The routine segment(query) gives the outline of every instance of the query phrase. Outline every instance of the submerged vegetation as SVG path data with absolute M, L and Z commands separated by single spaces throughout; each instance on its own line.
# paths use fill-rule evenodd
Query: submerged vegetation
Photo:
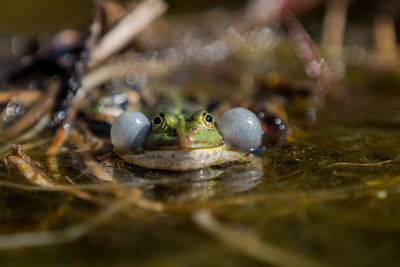
M 0 139 L 0 257 L 7 266 L 36 265 L 46 266 L 99 265 L 125 266 L 135 264 L 147 266 L 204 265 L 256 266 L 266 264 L 282 266 L 353 266 L 398 265 L 400 210 L 398 203 L 400 174 L 399 106 L 396 89 L 399 82 L 396 35 L 393 14 L 386 12 L 376 14 L 373 30 L 367 31 L 362 24 L 349 24 L 347 19 L 356 4 L 344 0 L 318 1 L 253 0 L 234 11 L 215 9 L 192 15 L 166 13 L 168 6 L 161 0 L 122 3 L 107 0 L 95 2 L 90 32 L 86 35 L 75 30 L 63 30 L 45 39 L 17 35 L 12 38 L 12 56 L 4 53 L 0 68 L 0 100 L 1 104 Z M 165 108 L 165 95 L 178 95 L 187 106 L 200 108 L 214 114 L 206 122 L 219 124 L 225 111 L 233 107 L 243 107 L 251 110 L 259 117 L 263 133 L 262 146 L 236 161 L 196 170 L 174 171 L 148 169 L 127 163 L 114 152 L 109 130 L 115 118 L 125 110 L 139 110 L 151 118 Z M 309 35 L 302 23 L 303 16 L 322 32 L 321 37 Z M 324 17 L 316 23 L 314 15 L 325 7 Z M 356 29 L 364 29 L 357 35 L 349 35 Z

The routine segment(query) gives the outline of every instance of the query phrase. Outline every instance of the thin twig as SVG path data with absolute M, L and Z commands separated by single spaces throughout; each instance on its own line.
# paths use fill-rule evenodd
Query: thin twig
M 382 165 L 396 161 L 400 159 L 400 157 L 399 157 L 392 159 L 378 162 L 364 163 L 357 163 L 343 162 L 339 162 L 331 164 L 325 167 L 326 168 L 328 168 L 338 166 L 363 166 L 367 167 L 378 166 Z
M 140 194 L 140 191 L 132 190 L 133 192 L 118 200 L 111 204 L 89 220 L 81 223 L 70 226 L 62 230 L 56 231 L 26 232 L 0 235 L 0 250 L 4 250 L 11 249 L 29 247 L 45 246 L 50 245 L 65 243 L 75 240 L 87 234 L 97 227 L 111 219 L 118 213 L 135 202 Z
M 48 111 L 54 106 L 55 102 L 55 98 L 60 88 L 60 81 L 55 79 L 50 85 L 47 94 L 26 113 L 22 118 L 17 121 L 0 135 L 0 142 L 12 137 L 18 136 L 18 134 L 30 127 L 40 119 L 42 115 Z
M 30 159 L 23 151 L 21 145 L 12 145 L 12 153 L 6 157 L 7 164 L 12 166 L 17 169 L 19 174 L 25 178 L 25 179 L 34 184 L 45 187 L 51 187 L 55 184 L 48 179 L 45 173 L 32 165 Z
M 132 39 L 152 22 L 166 11 L 167 7 L 166 3 L 161 0 L 145 0 L 138 5 L 134 10 L 127 15 L 110 31 L 105 35 L 93 49 L 90 56 L 90 65 L 94 65 L 105 60 L 113 54 L 119 51 L 129 43 Z
M 286 10 L 284 18 L 284 22 L 287 28 L 289 35 L 293 41 L 291 42 L 295 49 L 297 56 L 302 63 L 305 69 L 306 74 L 311 78 L 312 78 L 315 84 L 315 94 L 318 100 L 318 101 L 322 101 L 327 93 L 333 82 L 333 78 L 332 73 L 327 63 L 321 56 L 321 54 L 316 46 L 298 19 L 293 14 Z
M 378 57 L 387 67 L 392 67 L 397 61 L 397 55 L 396 30 L 394 19 L 389 15 L 385 14 L 381 14 L 376 17 L 374 23 L 375 44 L 377 49 Z
M 10 101 L 13 97 L 18 97 L 18 101 L 24 106 L 27 106 L 41 98 L 43 94 L 43 92 L 39 90 L 18 89 L 11 89 L 9 90 L 0 92 L 0 103 L 4 103 Z
M 328 63 L 337 65 L 338 64 L 344 69 L 343 56 L 343 42 L 346 23 L 346 17 L 348 1 L 346 0 L 331 0 L 326 2 L 326 13 L 324 19 L 322 37 L 322 47 L 327 56 Z
M 256 236 L 240 232 L 216 220 L 209 211 L 201 210 L 194 213 L 193 220 L 203 229 L 222 241 L 226 244 L 251 257 L 265 263 L 280 266 L 291 266 L 295 267 L 300 266 L 317 267 L 327 266 L 327 265 L 293 252 L 288 251 L 262 241 Z
M 51 188 L 55 186 L 54 182 L 50 180 L 44 172 L 33 165 L 29 156 L 25 154 L 23 150 L 21 145 L 13 145 L 11 154 L 5 157 L 5 162 L 8 166 L 12 166 L 16 168 L 21 176 L 31 183 L 40 186 L 40 187 Z M 75 196 L 81 199 L 95 203 L 99 203 L 93 196 L 88 193 L 73 188 L 64 191 L 70 193 Z
M 102 181 L 109 182 L 114 182 L 114 180 L 111 174 L 110 174 L 112 170 L 106 168 L 101 166 L 94 158 L 91 151 L 91 145 L 90 147 L 91 139 L 91 135 L 90 131 L 87 126 L 84 122 L 80 122 L 79 124 L 81 129 L 83 130 L 86 139 L 78 143 L 78 149 L 81 154 L 83 161 L 85 165 L 88 169 L 90 173 L 94 175 L 97 178 Z
M 101 35 L 103 29 L 104 17 L 104 9 L 103 11 L 104 5 L 104 1 L 102 0 L 98 0 L 96 1 L 95 2 L 95 11 L 92 24 L 91 23 L 90 29 L 90 33 L 89 37 L 86 41 L 85 46 L 86 51 L 91 51 L 94 47 L 98 41 Z

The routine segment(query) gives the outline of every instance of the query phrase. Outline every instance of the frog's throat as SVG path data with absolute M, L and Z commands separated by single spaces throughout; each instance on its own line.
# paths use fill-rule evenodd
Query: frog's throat
M 203 149 L 181 150 L 152 150 L 146 151 L 136 154 L 115 152 L 122 158 L 129 163 L 152 169 L 173 170 L 183 171 L 199 169 L 210 166 L 217 165 L 227 162 L 237 160 L 244 156 L 247 153 L 227 150 L 225 146 L 222 145 L 217 147 Z

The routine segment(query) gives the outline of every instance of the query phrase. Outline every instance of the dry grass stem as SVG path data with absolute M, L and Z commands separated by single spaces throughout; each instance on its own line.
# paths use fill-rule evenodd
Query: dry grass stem
M 343 65 L 343 42 L 346 23 L 347 4 L 347 0 L 331 0 L 327 1 L 326 14 L 324 18 L 322 37 L 322 45 L 323 49 L 326 54 L 329 63 L 338 64 Z
M 51 109 L 55 103 L 55 98 L 60 88 L 60 84 L 61 84 L 59 80 L 54 80 L 50 85 L 47 94 L 26 113 L 22 118 L 17 121 L 0 135 L 0 142 L 19 135 L 23 131 L 30 127 L 41 118 L 41 116 Z
M 391 67 L 396 63 L 397 59 L 397 55 L 396 32 L 394 19 L 391 16 L 387 15 L 380 15 L 375 18 L 374 26 L 375 40 L 378 57 L 385 65 Z
M 202 229 L 211 234 L 226 244 L 236 249 L 240 252 L 245 254 L 264 263 L 280 266 L 291 266 L 295 267 L 300 266 L 317 267 L 328 266 L 301 255 L 277 247 L 271 244 L 265 243 L 255 236 L 238 231 L 216 220 L 209 211 L 201 210 L 194 213 L 193 219 Z
M 138 196 L 141 193 L 135 190 L 124 197 L 119 199 L 114 202 L 87 221 L 77 224 L 71 226 L 59 231 L 48 231 L 32 232 L 16 233 L 0 235 L 0 250 L 14 249 L 19 248 L 43 246 L 65 243 L 75 240 L 87 234 L 97 227 L 113 218 L 116 214 L 123 210 L 137 201 Z
M 48 113 L 44 114 L 37 122 L 29 131 L 25 132 L 19 136 L 13 141 L 16 143 L 20 143 L 25 142 L 39 136 L 39 132 L 40 133 L 46 128 L 48 124 L 51 119 L 51 115 L 49 111 Z
M 112 170 L 105 167 L 104 167 L 96 161 L 92 154 L 90 143 L 92 142 L 91 138 L 92 134 L 91 134 L 89 129 L 85 123 L 83 122 L 78 123 L 84 132 L 85 136 L 85 140 L 81 140 L 78 145 L 78 150 L 80 153 L 85 165 L 88 169 L 91 174 L 92 174 L 101 181 L 108 182 L 114 182 L 114 180 L 111 174 Z
M 396 158 L 388 160 L 378 162 L 364 163 L 357 163 L 343 162 L 339 162 L 331 164 L 325 167 L 328 168 L 338 166 L 363 166 L 368 167 L 384 165 L 384 164 L 391 163 L 400 159 L 399 157 L 396 157 Z
M 0 103 L 5 103 L 9 101 L 13 98 L 17 97 L 19 102 L 24 106 L 27 106 L 41 98 L 43 96 L 43 92 L 39 90 L 18 89 L 13 89 L 9 90 L 0 92 Z
M 94 65 L 99 63 L 110 57 L 113 54 L 119 51 L 127 45 L 132 39 L 152 22 L 166 11 L 167 7 L 166 3 L 161 0 L 145 0 L 138 5 L 134 10 L 127 15 L 111 30 L 105 35 L 93 49 L 90 56 L 91 61 L 90 65 Z
M 55 183 L 49 179 L 45 173 L 33 165 L 31 159 L 24 152 L 21 145 L 13 145 L 11 154 L 5 157 L 4 161 L 7 166 L 16 168 L 19 174 L 28 181 L 33 184 L 46 188 L 53 188 L 55 185 Z M 71 188 L 63 191 L 69 193 L 81 199 L 94 203 L 98 203 L 98 199 L 97 199 L 88 193 L 79 190 L 75 188 Z
M 294 15 L 289 12 L 286 12 L 285 21 L 284 21 L 293 44 L 297 56 L 304 66 L 306 74 L 314 81 L 315 85 L 314 92 L 318 101 L 320 102 L 324 100 L 325 96 L 328 92 L 328 89 L 332 86 L 333 80 L 332 72 L 324 58 L 323 59 L 320 52 L 298 19 Z
M 30 183 L 45 187 L 51 187 L 55 184 L 49 180 L 44 172 L 33 166 L 30 159 L 23 151 L 21 145 L 13 145 L 11 154 L 5 158 L 6 161 L 9 166 L 11 165 L 17 169 L 19 174 L 29 181 Z

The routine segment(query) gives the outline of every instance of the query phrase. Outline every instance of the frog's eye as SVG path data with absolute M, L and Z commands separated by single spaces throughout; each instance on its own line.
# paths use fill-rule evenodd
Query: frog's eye
M 165 125 L 165 115 L 162 113 L 161 113 L 153 119 L 153 128 L 154 130 L 158 130 L 162 129 Z
M 211 114 L 207 113 L 208 112 L 203 112 L 202 115 L 202 120 L 205 126 L 209 128 L 212 128 L 214 125 L 214 119 Z

